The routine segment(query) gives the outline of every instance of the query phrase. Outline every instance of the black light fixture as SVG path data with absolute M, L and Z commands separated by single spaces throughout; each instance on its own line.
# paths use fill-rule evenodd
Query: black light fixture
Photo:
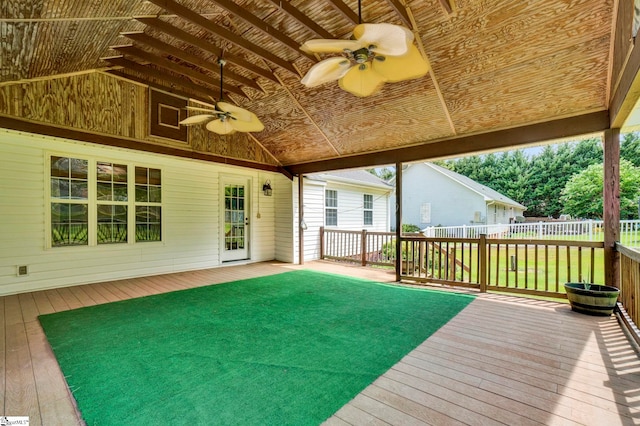
M 263 188 L 262 189 L 265 196 L 272 196 L 272 188 L 270 184 L 270 180 L 268 180 L 263 184 Z

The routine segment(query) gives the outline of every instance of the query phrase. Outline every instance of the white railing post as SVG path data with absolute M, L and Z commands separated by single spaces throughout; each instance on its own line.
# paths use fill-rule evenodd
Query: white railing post
M 463 232 L 463 236 L 461 237 L 466 238 L 467 238 L 467 227 L 465 223 L 463 226 L 462 224 Z
M 543 224 L 544 223 L 540 222 L 538 224 L 538 239 L 542 239 L 542 228 Z

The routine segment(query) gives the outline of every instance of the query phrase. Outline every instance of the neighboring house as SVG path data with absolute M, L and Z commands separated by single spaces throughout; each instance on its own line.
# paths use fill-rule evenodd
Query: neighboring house
M 515 220 L 515 216 L 522 216 L 526 207 L 490 188 L 460 174 L 428 162 L 409 164 L 403 171 L 402 179 L 403 187 L 402 223 L 416 225 L 422 229 L 432 226 L 450 226 L 496 224 L 507 224 Z M 393 223 L 395 224 L 395 209 L 390 209 Z M 395 191 L 393 192 L 390 205 L 395 205 Z
M 347 230 L 389 231 L 390 219 L 388 210 L 389 196 L 393 188 L 383 180 L 364 170 L 347 170 L 341 171 L 305 175 L 303 195 L 303 207 L 304 221 L 307 227 L 304 233 L 304 260 L 320 259 L 320 228 Z

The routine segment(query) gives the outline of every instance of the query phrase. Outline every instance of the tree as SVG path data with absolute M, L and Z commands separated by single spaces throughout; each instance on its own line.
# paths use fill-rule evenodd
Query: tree
M 601 219 L 603 214 L 603 164 L 592 164 L 584 170 L 571 177 L 562 191 L 561 201 L 564 205 L 563 212 L 572 216 L 591 219 L 596 218 Z M 620 218 L 625 219 L 637 218 L 638 214 L 638 199 L 640 195 L 640 168 L 636 167 L 628 160 L 621 159 L 620 164 Z
M 640 167 L 640 134 L 635 132 L 631 133 L 628 133 L 622 136 L 620 148 L 620 156 L 625 159 L 631 162 L 635 166 Z
M 395 169 L 394 167 L 388 168 L 390 167 L 384 167 L 382 168 L 378 168 L 366 169 L 368 172 L 388 182 L 391 178 L 395 177 Z

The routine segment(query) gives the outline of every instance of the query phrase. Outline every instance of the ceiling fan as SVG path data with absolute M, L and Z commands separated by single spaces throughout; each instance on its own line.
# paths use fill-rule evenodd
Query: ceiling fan
M 224 135 L 236 132 L 259 132 L 264 129 L 264 125 L 254 113 L 242 108 L 223 101 L 223 68 L 226 62 L 224 59 L 220 58 L 218 62 L 220 66 L 220 101 L 216 102 L 213 108 L 206 108 L 187 106 L 188 110 L 196 111 L 202 113 L 191 116 L 179 122 L 186 126 L 206 123 L 206 129 L 217 134 Z
M 429 71 L 429 66 L 413 43 L 414 37 L 413 33 L 405 27 L 386 23 L 374 24 L 360 24 L 354 28 L 351 40 L 335 39 L 316 39 L 305 42 L 300 49 L 308 53 L 344 53 L 342 56 L 325 59 L 312 66 L 300 82 L 308 87 L 313 87 L 329 82 L 337 80 L 342 89 L 357 96 L 364 97 L 376 93 L 385 82 L 397 82 L 422 77 Z M 359 0 L 358 5 L 359 19 L 361 19 L 361 5 Z

